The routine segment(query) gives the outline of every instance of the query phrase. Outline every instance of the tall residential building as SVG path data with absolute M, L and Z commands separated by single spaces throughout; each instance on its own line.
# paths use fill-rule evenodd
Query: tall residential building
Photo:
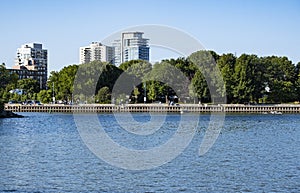
M 81 47 L 80 48 L 80 62 L 81 64 L 86 63 L 97 60 L 97 61 L 114 63 L 114 47 L 104 45 L 98 42 L 92 42 L 89 46 Z
M 117 67 L 118 66 L 122 63 L 121 56 L 121 40 L 114 40 L 113 44 L 112 42 L 112 46 L 113 46 L 115 50 L 114 53 L 115 51 L 114 59 L 114 63 Z
M 15 60 L 15 64 L 11 70 L 9 70 L 13 73 L 19 74 L 18 75 L 20 80 L 21 79 L 30 78 L 34 79 L 38 81 L 40 85 L 40 89 L 46 89 L 47 79 L 48 57 L 48 53 L 46 49 L 43 49 L 42 44 L 38 43 L 28 43 L 30 44 L 25 44 L 21 46 L 21 47 L 17 49 L 17 55 Z
M 112 44 L 115 48 L 115 65 L 118 66 L 122 63 L 125 62 L 132 60 L 136 60 L 139 59 L 149 61 L 149 49 L 148 40 L 150 39 L 143 38 L 143 32 L 123 32 L 121 35 L 121 40 L 117 40 Z

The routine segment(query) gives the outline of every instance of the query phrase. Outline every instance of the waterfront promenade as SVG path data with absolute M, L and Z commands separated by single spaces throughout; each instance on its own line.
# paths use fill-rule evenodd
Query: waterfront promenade
M 253 105 L 231 104 L 208 105 L 206 104 L 181 104 L 172 106 L 164 104 L 128 104 L 124 105 L 104 104 L 95 104 L 73 105 L 64 105 L 56 104 L 52 105 L 48 104 L 42 105 L 31 105 L 9 104 L 5 104 L 5 109 L 14 112 L 45 112 L 52 113 L 56 112 L 69 113 L 91 113 L 114 112 L 157 112 L 182 113 L 186 112 L 205 113 L 215 112 L 238 113 L 278 113 L 276 112 L 285 113 L 300 113 L 300 104 L 287 104 L 265 105 Z

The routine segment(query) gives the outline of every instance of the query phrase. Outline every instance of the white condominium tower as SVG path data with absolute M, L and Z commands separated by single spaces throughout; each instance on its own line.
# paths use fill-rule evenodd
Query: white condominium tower
M 30 44 L 25 44 L 21 46 L 21 47 L 17 49 L 17 56 L 15 62 L 15 66 L 26 66 L 31 70 L 42 68 L 47 68 L 47 50 L 42 48 L 42 44 L 36 43 L 28 43 Z
M 143 38 L 143 32 L 123 32 L 121 35 L 121 40 L 117 40 L 112 44 L 115 48 L 115 65 L 118 66 L 122 63 L 125 62 L 132 60 L 137 60 L 137 59 L 149 61 L 149 49 L 148 40 L 150 39 Z
M 18 74 L 20 79 L 29 78 L 35 79 L 39 82 L 41 90 L 46 88 L 47 78 L 47 70 L 48 64 L 47 60 L 48 58 L 48 53 L 46 49 L 43 49 L 42 44 L 38 43 L 29 43 L 23 45 L 19 48 L 17 50 L 17 55 L 15 60 L 15 64 L 12 69 L 12 73 L 13 72 Z
M 92 42 L 89 46 L 81 47 L 80 48 L 80 64 L 87 63 L 97 60 L 98 61 L 105 62 L 114 63 L 114 47 L 107 46 L 102 44 L 98 42 Z

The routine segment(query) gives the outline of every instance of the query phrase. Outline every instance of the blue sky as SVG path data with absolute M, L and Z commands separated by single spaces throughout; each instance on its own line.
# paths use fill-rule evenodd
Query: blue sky
M 215 50 L 218 54 L 227 53 L 236 53 L 238 56 L 243 53 L 256 54 L 260 56 L 273 55 L 286 56 L 296 64 L 300 61 L 300 1 L 296 0 L 236 0 L 220 1 L 174 0 L 170 1 L 164 0 L 130 0 L 126 1 L 116 0 L 88 0 L 84 1 L 78 0 L 25 0 L 0 0 L 0 24 L 1 28 L 0 45 L 0 63 L 5 62 L 8 67 L 13 66 L 17 48 L 21 45 L 30 42 L 37 42 L 42 43 L 49 53 L 49 71 L 58 70 L 67 65 L 79 63 L 79 47 L 87 45 L 93 41 L 100 41 L 115 32 L 132 26 L 148 24 L 167 25 L 184 31 L 196 38 L 206 49 Z M 168 57 L 167 55 L 153 55 L 156 59 Z

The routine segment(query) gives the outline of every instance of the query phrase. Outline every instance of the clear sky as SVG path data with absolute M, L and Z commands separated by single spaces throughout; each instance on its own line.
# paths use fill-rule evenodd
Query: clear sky
M 79 63 L 79 47 L 87 45 L 93 41 L 100 41 L 115 32 L 131 26 L 150 24 L 166 25 L 180 29 L 190 34 L 201 42 L 206 49 L 215 50 L 218 54 L 227 53 L 236 53 L 238 56 L 243 53 L 254 54 L 261 56 L 271 55 L 286 56 L 296 64 L 300 61 L 300 1 L 296 0 L 220 0 L 142 0 L 44 0 L 0 0 L 0 27 L 1 32 L 0 39 L 0 63 L 5 62 L 8 68 L 14 64 L 17 48 L 26 43 L 35 42 L 42 43 L 49 53 L 49 71 L 58 70 L 67 65 Z M 165 56 L 150 56 L 160 58 Z

